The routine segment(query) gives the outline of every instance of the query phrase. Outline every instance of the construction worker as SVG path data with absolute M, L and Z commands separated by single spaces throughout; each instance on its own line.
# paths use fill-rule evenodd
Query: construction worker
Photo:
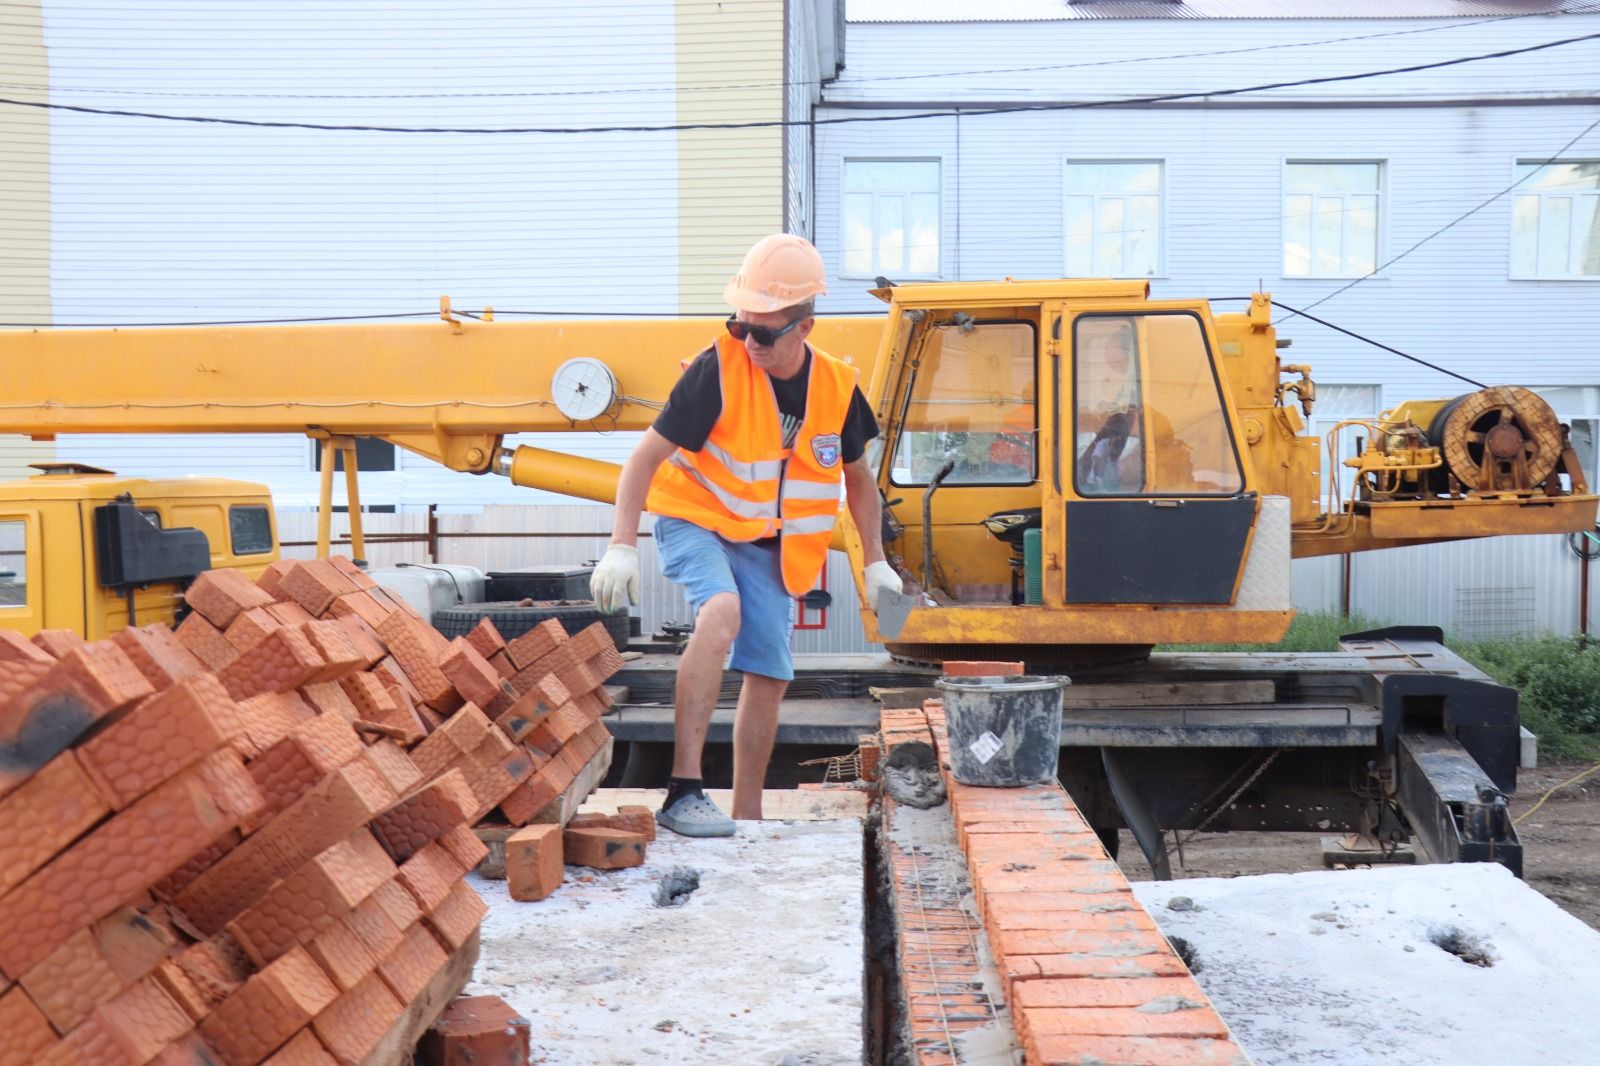
M 696 618 L 676 675 L 674 764 L 668 794 L 656 820 L 687 837 L 733 835 L 735 820 L 761 819 L 763 784 L 777 729 L 779 706 L 793 671 L 790 643 L 797 597 L 813 588 L 825 562 L 842 489 L 863 544 L 867 593 L 874 604 L 881 589 L 901 590 L 900 578 L 884 558 L 881 543 L 881 503 L 874 475 L 862 455 L 879 428 L 857 385 L 855 368 L 806 343 L 815 323 L 812 300 L 826 291 L 823 260 L 815 247 L 799 236 L 776 234 L 756 243 L 723 294 L 734 310 L 724 334 L 692 361 L 619 474 L 612 542 L 592 575 L 592 595 L 602 609 L 615 612 L 638 600 L 637 531 L 642 510 L 656 514 L 656 545 L 664 575 L 683 587 Z M 705 795 L 702 785 L 702 751 L 730 649 L 729 666 L 744 673 L 734 726 L 734 786 L 731 819 Z

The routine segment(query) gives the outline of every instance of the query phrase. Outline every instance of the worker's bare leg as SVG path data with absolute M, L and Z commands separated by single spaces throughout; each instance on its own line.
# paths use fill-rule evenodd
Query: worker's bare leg
M 737 708 L 733 734 L 734 757 L 732 817 L 736 820 L 758 820 L 762 818 L 762 799 L 765 775 L 773 749 L 781 701 L 789 682 L 751 673 L 745 673 Z
M 724 592 L 713 596 L 699 609 L 691 637 L 680 660 L 675 687 L 675 743 L 672 776 L 697 779 L 702 776 L 702 754 L 710 720 L 719 694 L 727 654 L 740 628 L 740 600 L 735 594 Z

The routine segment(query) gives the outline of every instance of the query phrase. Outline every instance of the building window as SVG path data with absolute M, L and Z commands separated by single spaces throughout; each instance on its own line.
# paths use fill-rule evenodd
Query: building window
M 1512 276 L 1516 278 L 1600 278 L 1600 160 L 1550 164 L 1518 161 L 1516 193 L 1513 208 Z
M 881 160 L 847 159 L 844 163 L 843 244 L 840 275 L 850 277 L 938 277 L 940 269 L 940 162 L 936 160 Z
M 1332 162 L 1290 161 L 1285 167 L 1283 219 L 1285 277 L 1358 277 L 1373 273 L 1377 267 L 1379 202 L 1382 164 L 1375 162 Z
M 1160 237 L 1163 164 L 1159 161 L 1068 161 L 1065 173 L 1065 205 L 1066 273 L 1069 277 L 1151 277 L 1161 273 Z

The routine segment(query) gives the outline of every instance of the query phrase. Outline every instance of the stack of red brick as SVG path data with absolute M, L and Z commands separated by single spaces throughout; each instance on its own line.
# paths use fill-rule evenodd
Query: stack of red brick
M 190 587 L 191 614 L 176 632 L 154 624 L 90 644 L 59 630 L 29 640 L 0 632 L 0 1065 L 361 1062 L 476 934 L 484 904 L 461 879 L 486 852 L 469 825 L 499 803 L 528 792 L 512 810 L 534 817 L 533 799 L 565 781 L 603 742 L 604 679 L 620 662 L 603 629 L 567 639 L 548 628 L 506 647 L 489 626 L 451 643 L 344 560 L 275 564 L 256 584 L 234 571 L 209 571 Z

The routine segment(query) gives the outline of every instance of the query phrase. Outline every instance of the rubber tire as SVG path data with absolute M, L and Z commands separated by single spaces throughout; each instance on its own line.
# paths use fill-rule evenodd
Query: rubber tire
M 618 650 L 626 651 L 630 633 L 629 614 L 625 612 L 610 614 L 600 611 L 593 601 L 548 601 L 529 606 L 518 606 L 518 601 L 494 601 L 443 608 L 434 613 L 431 624 L 446 637 L 466 636 L 483 618 L 488 618 L 504 639 L 509 640 L 522 635 L 547 619 L 555 618 L 569 634 L 574 634 L 598 621 L 604 624 Z

